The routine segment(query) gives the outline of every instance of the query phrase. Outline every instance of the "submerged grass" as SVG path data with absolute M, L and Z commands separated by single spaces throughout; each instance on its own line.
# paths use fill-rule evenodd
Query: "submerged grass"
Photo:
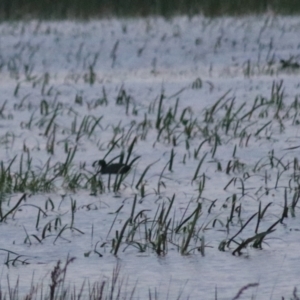
M 298 106 L 285 104 L 283 81 L 273 81 L 270 98 L 255 98 L 253 104 L 249 106 L 244 103 L 237 105 L 229 90 L 203 111 L 203 115 L 195 118 L 193 110 L 189 106 L 179 109 L 179 98 L 176 99 L 175 106 L 166 109 L 168 99 L 163 92 L 151 103 L 149 116 L 154 115 L 156 138 L 153 148 L 158 143 L 166 144 L 172 147 L 168 160 L 158 175 L 158 181 L 154 193 L 161 198 L 170 174 L 174 172 L 177 163 L 175 150 L 180 147 L 179 142 L 185 145 L 186 157 L 195 161 L 197 166 L 190 183 L 198 185 L 197 207 L 192 210 L 187 217 L 183 214 L 180 221 L 173 218 L 168 217 L 175 200 L 174 194 L 166 211 L 165 202 L 158 206 L 154 217 L 147 216 L 144 209 L 135 215 L 138 203 L 142 203 L 145 196 L 152 194 L 147 188 L 146 174 L 158 161 L 149 164 L 137 178 L 133 178 L 131 187 L 139 191 L 140 200 L 135 193 L 131 214 L 116 232 L 113 238 L 108 238 L 115 224 L 114 220 L 107 235 L 107 243 L 111 245 L 111 251 L 114 255 L 118 254 L 122 245 L 137 247 L 141 252 L 150 249 L 160 255 L 167 255 L 169 243 L 174 245 L 183 256 L 198 248 L 204 256 L 205 238 L 200 233 L 203 229 L 198 220 L 202 214 L 202 206 L 206 199 L 203 197 L 208 179 L 204 168 L 209 151 L 217 171 L 232 177 L 223 189 L 227 192 L 231 189 L 237 190 L 224 200 L 231 202 L 229 214 L 221 220 L 219 216 L 212 220 L 213 228 L 218 222 L 229 233 L 237 221 L 242 228 L 233 237 L 220 243 L 219 249 L 223 251 L 233 242 L 240 245 L 232 252 L 238 254 L 251 243 L 254 248 L 261 248 L 265 236 L 275 231 L 270 229 L 259 233 L 259 229 L 270 203 L 262 210 L 261 201 L 259 203 L 258 212 L 249 217 L 242 215 L 243 199 L 248 196 L 247 181 L 261 172 L 265 172 L 265 185 L 268 184 L 267 170 L 275 170 L 277 177 L 274 189 L 278 189 L 281 176 L 293 168 L 293 173 L 298 172 L 299 167 L 296 158 L 292 164 L 284 161 L 284 157 L 278 158 L 272 149 L 265 158 L 260 159 L 255 163 L 251 173 L 244 163 L 239 160 L 238 155 L 239 147 L 234 143 L 232 157 L 227 163 L 226 169 L 222 167 L 221 162 L 216 160 L 217 149 L 229 140 L 238 139 L 242 136 L 254 136 L 258 138 L 264 138 L 265 133 L 273 126 L 274 120 L 264 122 L 266 118 L 278 119 L 283 112 L 289 111 L 290 119 L 298 110 Z M 57 181 L 67 190 L 76 191 L 87 188 L 92 195 L 103 194 L 106 190 L 118 193 L 129 186 L 126 182 L 127 174 L 118 174 L 114 177 L 109 175 L 106 185 L 100 170 L 88 171 L 84 160 L 78 168 L 75 163 L 75 157 L 78 153 L 81 139 L 93 141 L 96 131 L 103 131 L 104 127 L 100 123 L 103 117 L 83 116 L 79 128 L 77 128 L 77 112 L 69 130 L 62 129 L 70 134 L 74 144 L 67 148 L 65 161 L 51 164 L 51 157 L 38 173 L 32 166 L 33 158 L 29 150 L 18 159 L 16 155 L 6 166 L 1 161 L 1 186 L 3 195 L 15 192 L 36 192 L 55 191 Z M 106 145 L 106 153 L 103 160 L 121 148 L 120 154 L 112 158 L 108 163 L 117 160 L 131 167 L 141 159 L 140 155 L 135 154 L 136 148 L 147 136 L 135 135 L 136 122 L 132 122 L 127 131 L 121 124 L 113 127 L 112 138 Z M 33 125 L 38 127 L 47 141 L 47 152 L 53 155 L 55 148 L 59 146 L 55 136 L 62 130 L 57 118 L 67 110 L 63 104 L 42 100 L 40 108 L 42 119 Z M 82 230 L 73 226 L 77 208 L 77 201 L 71 197 L 71 223 L 63 223 L 59 216 L 41 225 L 40 216 L 48 217 L 39 206 L 35 229 L 43 226 L 42 235 L 26 232 L 26 242 L 32 237 L 40 243 L 48 237 L 54 236 L 54 244 L 68 230 L 83 234 Z M 285 187 L 283 210 L 280 219 L 281 224 L 288 215 L 289 209 L 294 217 L 299 196 L 296 192 L 290 205 L 288 205 L 287 194 L 291 189 L 291 180 L 288 187 Z M 132 98 L 123 85 L 119 90 L 115 105 L 124 109 L 124 113 L 128 115 L 130 105 L 135 105 Z M 257 214 L 255 235 L 239 243 L 236 238 Z M 5 212 L 1 200 L 0 213 L 2 222 L 14 213 L 22 201 Z M 256 116 L 262 119 L 262 126 L 254 129 L 250 120 Z M 204 139 L 191 155 L 189 145 L 200 138 Z M 192 84 L 191 89 L 202 89 L 202 81 L 197 80 Z M 215 199 L 208 209 L 208 214 L 212 213 L 213 204 L 219 199 Z M 46 206 L 50 204 L 53 210 L 56 204 L 47 201 Z M 294 175 L 294 180 L 297 184 L 298 177 Z M 175 145 L 173 134 L 177 135 Z M 242 125 L 250 122 L 249 126 Z M 83 104 L 77 100 L 79 106 Z M 206 146 L 206 151 L 201 150 Z M 206 231 L 209 226 L 204 226 Z

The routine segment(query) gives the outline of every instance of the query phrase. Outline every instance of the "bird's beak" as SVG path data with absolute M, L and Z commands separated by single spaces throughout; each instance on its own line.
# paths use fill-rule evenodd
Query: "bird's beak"
M 92 166 L 95 167 L 97 165 L 99 165 L 99 161 L 97 160 L 93 162 Z

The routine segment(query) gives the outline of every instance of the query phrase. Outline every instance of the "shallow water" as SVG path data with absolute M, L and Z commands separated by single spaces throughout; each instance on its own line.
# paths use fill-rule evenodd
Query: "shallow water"
M 300 17 L 255 16 L 209 19 L 199 16 L 191 19 L 180 17 L 167 20 L 157 18 L 117 20 L 113 19 L 85 22 L 33 22 L 1 23 L 0 28 L 0 50 L 2 62 L 0 71 L 1 91 L 0 106 L 7 101 L 0 115 L 1 158 L 5 165 L 17 154 L 16 163 L 12 165 L 13 172 L 18 173 L 21 154 L 32 156 L 32 169 L 39 170 L 50 157 L 52 166 L 67 159 L 66 148 L 77 149 L 69 174 L 75 174 L 85 162 L 85 175 L 94 172 L 92 162 L 107 155 L 113 136 L 123 138 L 125 142 L 111 152 L 107 161 L 120 154 L 122 148 L 126 152 L 134 137 L 139 136 L 131 158 L 140 156 L 117 194 L 108 189 L 108 176 L 101 176 L 106 191 L 93 196 L 82 188 L 72 191 L 66 187 L 66 181 L 60 177 L 55 180 L 56 192 L 29 195 L 23 205 L 1 225 L 0 235 L 2 260 L 1 287 L 7 289 L 7 274 L 12 285 L 19 276 L 19 293 L 23 295 L 28 292 L 34 273 L 34 281 L 48 286 L 51 271 L 58 260 L 65 260 L 68 255 L 77 259 L 68 266 L 67 282 L 79 288 L 84 280 L 91 282 L 110 278 L 118 262 L 121 267 L 120 276 L 129 295 L 135 286 L 135 299 L 144 299 L 156 291 L 159 299 L 173 299 L 179 295 L 184 299 L 217 299 L 233 299 L 241 288 L 254 283 L 259 284 L 244 290 L 239 299 L 274 299 L 291 296 L 294 288 L 299 285 L 298 249 L 300 224 L 297 205 L 294 218 L 289 207 L 299 186 L 297 169 L 292 163 L 298 155 L 298 148 L 285 150 L 299 145 L 299 125 L 297 108 L 288 110 L 299 95 L 299 72 L 297 68 L 282 69 L 280 59 L 298 61 Z M 193 238 L 189 249 L 196 248 L 188 255 L 180 255 L 180 247 L 183 243 L 183 235 L 176 236 L 168 245 L 164 255 L 159 256 L 149 248 L 143 253 L 123 240 L 117 257 L 111 253 L 112 240 L 130 217 L 135 194 L 138 198 L 135 213 L 145 210 L 144 214 L 150 221 L 154 219 L 157 211 L 176 195 L 170 216 L 175 227 L 194 211 L 198 202 L 203 206 L 197 225 L 197 234 Z M 259 232 L 265 231 L 282 217 L 286 188 L 287 192 L 288 215 L 266 239 L 262 251 L 248 246 L 240 257 L 231 255 L 237 245 L 232 242 L 225 252 L 217 250 L 221 242 L 234 236 L 252 215 L 257 213 L 260 201 L 263 208 L 272 201 L 260 224 Z M 272 86 L 279 89 L 284 101 L 276 118 L 276 106 L 255 112 L 250 120 L 246 118 L 236 125 L 237 133 L 247 127 L 247 136 L 242 138 L 231 128 L 226 134 L 221 122 L 233 98 L 235 112 L 245 102 L 238 115 L 242 116 L 252 107 L 256 96 L 270 99 Z M 163 133 L 158 139 L 158 132 L 155 128 L 159 98 L 162 92 L 165 96 L 162 111 L 173 110 L 178 97 L 177 121 L 187 106 L 187 123 L 190 117 L 197 124 L 190 138 L 186 138 L 182 123 L 173 128 L 176 145 Z M 77 134 L 84 116 L 103 117 L 91 136 Z M 60 109 L 56 118 L 55 144 L 54 155 L 48 152 L 50 135 L 45 132 L 57 103 Z M 217 132 L 222 140 L 215 153 L 213 141 L 204 143 L 195 159 L 194 152 L 205 139 L 204 130 L 206 124 L 211 132 Z M 224 94 L 228 104 L 217 110 L 211 123 L 204 121 L 204 110 L 213 106 Z M 257 222 L 255 217 L 235 241 L 240 242 L 254 235 Z M 241 218 L 236 211 L 229 227 L 225 226 L 230 214 L 232 197 L 235 193 L 241 208 Z M 7 212 L 23 193 L 17 191 L 2 204 L 2 209 Z M 58 231 L 72 221 L 71 204 L 76 204 L 73 226 L 85 234 L 67 229 L 58 237 Z M 122 87 L 131 100 L 126 114 L 126 103 L 116 105 L 116 99 Z M 144 178 L 145 198 L 135 186 L 148 165 L 153 164 Z M 58 218 L 63 222 L 59 230 L 47 230 L 42 240 L 44 226 Z M 8 250 L 27 258 L 30 265 L 24 265 L 11 253 L 9 268 L 5 265 Z M 144 121 L 145 115 L 151 124 L 143 140 L 137 125 Z M 229 161 L 241 163 L 237 169 L 226 173 Z M 41 218 L 37 226 L 38 207 L 48 212 L 46 218 Z M 172 172 L 167 168 L 172 148 L 175 153 Z M 48 114 L 41 111 L 41 100 L 49 102 Z M 198 250 L 201 237 L 205 239 L 204 257 Z M 204 173 L 206 178 L 203 193 L 199 197 L 199 187 Z M 192 180 L 200 160 L 205 157 L 196 180 Z M 143 243 L 143 231 L 136 233 L 137 242 Z M 54 209 L 46 208 L 46 203 L 49 198 L 53 201 Z M 100 104 L 104 92 L 109 102 Z M 102 257 L 93 252 L 96 245 Z M 217 204 L 208 212 L 213 200 Z M 271 165 L 270 157 L 273 150 L 274 157 Z M 221 220 L 212 227 L 214 219 Z M 33 235 L 42 239 L 41 244 Z M 91 79 L 91 72 L 97 76 Z M 218 163 L 223 167 L 218 171 Z

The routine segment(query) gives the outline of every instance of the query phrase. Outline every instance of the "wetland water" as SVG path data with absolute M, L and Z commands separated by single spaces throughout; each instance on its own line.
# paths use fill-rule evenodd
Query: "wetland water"
M 264 15 L 235 18 L 176 17 L 166 20 L 161 18 L 133 19 L 112 19 L 84 22 L 16 22 L 0 24 L 0 86 L 1 192 L 1 288 L 7 290 L 7 273 L 12 284 L 19 278 L 19 295 L 27 294 L 34 273 L 34 281 L 48 287 L 50 274 L 57 261 L 76 256 L 76 260 L 68 266 L 67 281 L 79 288 L 84 280 L 95 281 L 109 278 L 118 263 L 127 295 L 136 287 L 134 298 L 144 299 L 156 291 L 159 299 L 173 299 L 179 295 L 184 299 L 213 299 L 217 290 L 218 299 L 233 299 L 241 288 L 251 284 L 238 299 L 277 299 L 291 296 L 300 276 L 298 247 L 300 223 L 298 206 L 299 192 L 299 145 L 300 104 L 299 47 L 300 18 Z M 134 162 L 127 176 L 100 174 L 93 166 L 93 162 L 100 159 L 120 161 L 123 154 L 123 163 Z

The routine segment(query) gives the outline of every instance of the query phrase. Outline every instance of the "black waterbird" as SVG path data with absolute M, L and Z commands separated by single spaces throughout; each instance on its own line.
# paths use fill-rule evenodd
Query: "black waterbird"
M 106 160 L 98 160 L 100 161 L 95 161 L 93 164 L 93 166 L 97 165 L 101 166 L 100 174 L 123 174 L 127 173 L 130 169 L 131 167 L 128 165 L 120 163 L 107 164 L 105 161 Z

